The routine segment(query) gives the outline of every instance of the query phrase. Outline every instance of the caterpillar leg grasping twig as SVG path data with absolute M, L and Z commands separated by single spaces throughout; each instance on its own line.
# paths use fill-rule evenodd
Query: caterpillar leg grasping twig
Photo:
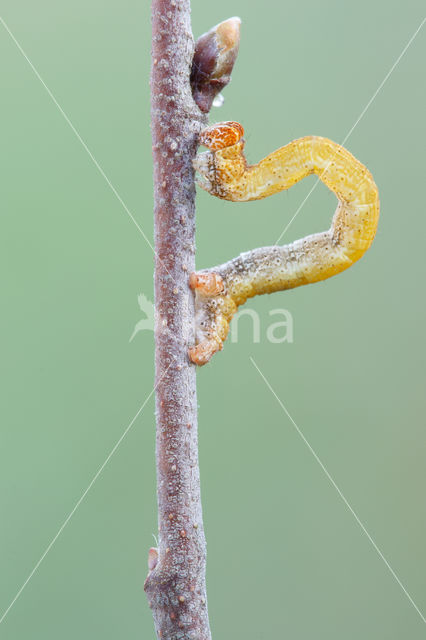
M 237 122 L 224 122 L 205 129 L 200 136 L 200 143 L 210 150 L 195 157 L 194 166 L 201 176 L 200 186 L 213 195 L 230 201 L 247 201 L 260 199 L 289 188 L 308 175 L 315 173 L 329 189 L 335 193 L 339 201 L 329 230 L 305 237 L 288 245 L 259 248 L 245 253 L 222 265 L 190 275 L 190 286 L 196 291 L 196 345 L 189 350 L 189 358 L 198 365 L 206 364 L 215 352 L 221 349 L 229 329 L 229 323 L 239 306 L 249 298 L 261 294 L 284 290 L 326 279 L 348 268 L 366 252 L 374 239 L 379 215 L 379 202 L 378 191 L 371 174 L 354 156 L 341 146 L 325 138 L 314 136 L 300 138 L 277 150 L 255 165 L 248 166 L 244 154 L 243 127 Z

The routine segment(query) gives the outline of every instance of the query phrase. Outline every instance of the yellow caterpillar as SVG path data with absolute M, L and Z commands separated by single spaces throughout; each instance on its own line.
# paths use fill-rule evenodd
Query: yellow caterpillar
M 364 254 L 374 240 L 379 216 L 379 200 L 378 191 L 371 174 L 354 156 L 341 146 L 325 138 L 314 136 L 300 138 L 275 151 L 255 165 L 248 166 L 244 154 L 244 128 L 237 122 L 223 122 L 207 128 L 200 134 L 200 143 L 210 150 L 195 157 L 194 166 L 201 176 L 199 186 L 219 198 L 234 201 L 249 201 L 263 198 L 289 188 L 308 175 L 316 174 L 329 189 L 335 193 L 339 201 L 329 230 L 311 235 L 287 245 L 260 248 L 244 253 L 223 265 L 191 274 L 189 283 L 196 293 L 196 345 L 189 349 L 189 357 L 196 365 L 203 365 L 222 347 L 229 330 L 229 323 L 239 306 L 249 298 L 261 294 L 284 290 L 326 279 L 348 268 Z

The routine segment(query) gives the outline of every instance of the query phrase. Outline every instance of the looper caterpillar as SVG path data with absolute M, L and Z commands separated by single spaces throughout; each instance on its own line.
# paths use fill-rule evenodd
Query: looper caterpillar
M 244 128 L 237 122 L 224 122 L 209 127 L 200 134 L 200 143 L 209 149 L 194 159 L 194 167 L 202 177 L 198 185 L 216 197 L 232 201 L 247 201 L 261 199 L 290 187 L 310 174 L 316 174 L 327 187 L 336 194 L 339 202 L 329 230 L 307 236 L 288 245 L 259 248 L 245 253 L 222 265 L 191 274 L 189 283 L 196 293 L 196 345 L 189 349 L 189 358 L 197 365 L 206 364 L 214 354 L 221 349 L 228 333 L 229 323 L 239 306 L 249 298 L 261 294 L 284 290 L 326 279 L 348 268 L 368 250 L 375 236 L 379 214 L 379 200 L 378 191 L 371 174 L 353 155 L 341 146 L 323 137 L 309 136 L 298 139 L 275 151 L 254 165 L 248 166 L 244 154 Z

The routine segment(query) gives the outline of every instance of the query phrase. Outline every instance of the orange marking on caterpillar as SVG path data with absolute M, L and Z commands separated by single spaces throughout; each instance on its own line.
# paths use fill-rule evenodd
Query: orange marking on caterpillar
M 196 289 L 201 293 L 205 295 L 213 296 L 223 291 L 224 289 L 224 285 L 222 277 L 218 274 L 212 273 L 202 274 L 198 274 L 194 272 L 190 275 L 189 281 L 189 285 L 192 289 Z
M 205 146 L 213 151 L 234 145 L 244 136 L 244 129 L 239 123 L 230 121 L 230 122 L 219 123 L 203 130 L 200 135 L 199 140 L 200 144 Z

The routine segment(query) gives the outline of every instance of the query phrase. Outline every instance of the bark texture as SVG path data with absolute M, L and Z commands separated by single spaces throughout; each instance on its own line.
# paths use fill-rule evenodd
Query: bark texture
M 155 550 L 150 551 L 149 572 L 144 587 L 153 613 L 157 637 L 163 640 L 207 640 L 211 638 L 208 620 L 205 579 L 206 548 L 201 509 L 197 432 L 197 411 L 195 366 L 189 362 L 187 349 L 194 341 L 194 304 L 187 277 L 195 268 L 195 190 L 192 160 L 196 153 L 199 131 L 206 125 L 206 119 L 193 100 L 189 81 L 194 48 L 190 22 L 190 0 L 152 0 L 152 72 L 151 76 L 155 235 L 156 374 L 157 462 L 159 535 L 158 559 Z

